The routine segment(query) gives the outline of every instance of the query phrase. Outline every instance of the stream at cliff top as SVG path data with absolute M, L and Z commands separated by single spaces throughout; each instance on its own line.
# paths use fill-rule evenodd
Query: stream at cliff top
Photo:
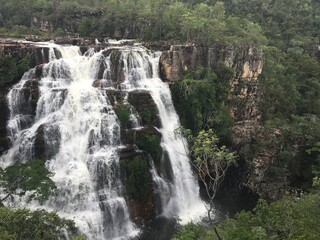
M 58 189 L 58 195 L 51 198 L 42 205 L 35 201 L 28 203 L 28 195 L 6 201 L 6 205 L 33 209 L 42 208 L 49 211 L 56 211 L 61 216 L 73 220 L 88 239 L 129 239 L 139 234 L 140 230 L 132 221 L 124 193 L 124 186 L 120 178 L 119 149 L 123 148 L 121 136 L 121 125 L 112 105 L 113 98 L 108 91 L 117 91 L 124 95 L 134 91 L 144 91 L 150 94 L 159 114 L 161 126 L 158 130 L 161 134 L 161 148 L 167 153 L 172 171 L 173 181 L 164 178 L 162 173 L 156 170 L 151 159 L 150 170 L 156 189 L 159 193 L 161 208 L 160 217 L 178 219 L 182 224 L 191 221 L 199 221 L 206 213 L 205 207 L 199 196 L 199 187 L 192 172 L 187 155 L 185 139 L 175 136 L 174 132 L 179 126 L 179 119 L 174 109 L 169 88 L 158 76 L 160 53 L 153 53 L 140 46 L 111 47 L 97 51 L 89 48 L 83 55 L 77 46 L 60 46 L 49 43 L 41 43 L 42 47 L 49 48 L 49 62 L 42 66 L 41 77 L 37 76 L 37 68 L 31 69 L 25 73 L 21 81 L 12 88 L 8 95 L 10 117 L 7 126 L 9 136 L 12 146 L 6 154 L 1 157 L 0 167 L 5 167 L 17 162 L 28 162 L 33 158 L 39 131 L 43 134 L 43 141 L 46 146 L 46 167 L 55 174 L 52 178 Z M 38 77 L 39 94 L 34 115 L 32 99 L 25 97 L 25 85 Z M 111 77 L 115 65 L 119 67 L 120 80 L 116 85 Z M 139 115 L 131 113 L 130 120 L 135 127 L 140 127 Z M 110 56 L 116 50 L 119 54 L 117 62 Z M 93 86 L 101 74 L 100 87 Z M 103 64 L 103 74 L 100 73 Z

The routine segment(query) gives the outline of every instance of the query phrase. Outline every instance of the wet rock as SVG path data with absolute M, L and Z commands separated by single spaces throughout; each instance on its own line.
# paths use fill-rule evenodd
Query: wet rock
M 33 115 L 35 115 L 37 107 L 37 103 L 39 98 L 39 84 L 38 80 L 34 79 L 32 79 L 27 81 L 26 81 L 23 87 L 23 92 L 25 100 L 25 106 L 21 106 L 21 108 L 25 108 L 26 111 L 28 108 L 28 114 Z
M 0 91 L 0 113 L 1 111 L 0 118 L 0 155 L 7 150 L 8 150 L 9 146 L 9 140 L 7 137 L 7 131 L 6 127 L 7 121 L 9 117 L 9 110 L 7 104 L 6 95 L 7 97 L 7 92 L 2 89 Z
M 60 128 L 56 125 L 52 125 L 48 126 L 44 125 L 40 125 L 38 129 L 37 128 L 37 133 L 35 138 L 35 142 L 33 152 L 33 158 L 45 160 L 50 159 L 58 152 L 60 145 L 60 141 L 61 137 L 59 129 Z
M 154 205 L 153 192 L 154 192 L 151 174 L 149 170 L 149 159 L 145 153 L 141 153 L 131 158 L 123 158 L 120 160 L 121 176 L 122 181 L 125 187 L 126 197 L 129 212 L 132 219 L 138 226 L 141 226 L 151 219 L 154 215 Z
M 123 72 L 124 64 L 124 63 L 122 59 L 121 58 L 121 51 L 118 51 L 120 50 L 115 48 L 112 48 L 105 50 L 101 53 L 105 56 L 103 57 L 109 57 L 110 59 L 110 71 L 108 76 L 108 80 L 111 80 L 116 83 L 119 84 L 123 82 L 124 82 L 125 78 L 124 71 Z M 105 70 L 106 65 L 102 66 L 101 66 L 102 68 L 103 66 Z
M 145 126 L 148 125 L 154 126 L 158 128 L 160 128 L 161 124 L 158 111 L 157 112 L 157 107 L 153 101 L 151 96 L 149 92 L 145 91 L 133 91 L 129 93 L 128 99 L 129 103 L 133 106 L 138 113 L 141 119 L 141 125 Z

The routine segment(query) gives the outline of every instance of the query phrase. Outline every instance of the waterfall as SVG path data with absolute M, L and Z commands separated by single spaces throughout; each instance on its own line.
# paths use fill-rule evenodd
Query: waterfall
M 161 122 L 162 148 L 169 158 L 173 174 L 173 181 L 167 181 L 151 162 L 150 171 L 161 199 L 162 214 L 167 217 L 177 217 L 183 222 L 195 220 L 204 214 L 206 210 L 199 196 L 199 188 L 191 170 L 184 139 L 174 135 L 174 130 L 179 127 L 179 119 L 174 109 L 169 88 L 158 76 L 159 54 L 152 53 L 142 47 L 135 46 L 115 48 L 120 52 L 120 59 L 124 78 L 121 84 L 115 85 L 110 78 L 112 62 L 109 54 L 105 55 L 107 49 L 96 52 L 91 48 L 83 55 L 76 46 L 60 46 L 43 42 L 43 46 L 49 47 L 49 63 L 43 65 L 41 75 L 38 80 L 39 96 L 35 108 L 25 96 L 26 82 L 36 79 L 36 68 L 29 70 L 11 90 L 8 95 L 10 114 L 7 127 L 12 147 L 1 157 L 0 166 L 5 167 L 17 162 L 23 162 L 31 160 L 35 151 L 37 137 L 41 131 L 46 147 L 46 167 L 55 174 L 52 178 L 58 189 L 58 196 L 51 197 L 41 206 L 36 202 L 27 203 L 26 196 L 8 204 L 19 207 L 43 208 L 49 211 L 56 211 L 60 216 L 74 220 L 79 229 L 90 239 L 128 239 L 138 234 L 139 230 L 131 220 L 124 194 L 124 188 L 120 179 L 119 150 L 121 146 L 120 123 L 113 109 L 111 96 L 106 93 L 105 88 L 121 91 L 125 95 L 131 91 L 142 90 L 149 92 L 158 109 Z M 140 127 L 139 120 L 130 106 L 130 119 L 135 127 Z M 102 79 L 100 88 L 92 86 L 100 74 Z M 102 64 L 105 68 L 103 74 L 99 73 Z
M 179 119 L 172 102 L 169 86 L 160 79 L 159 74 L 159 66 L 158 66 L 160 54 L 154 54 L 141 47 L 124 49 L 121 56 L 124 63 L 125 75 L 125 79 L 122 88 L 128 91 L 140 90 L 144 90 L 149 92 L 158 109 L 162 127 L 160 131 L 162 135 L 162 147 L 169 157 L 173 173 L 173 182 L 164 185 L 164 180 L 157 174 L 153 166 L 152 175 L 154 179 L 163 190 L 170 189 L 170 197 L 162 199 L 163 209 L 163 215 L 168 217 L 175 216 L 179 217 L 182 222 L 188 222 L 192 220 L 196 220 L 204 214 L 205 208 L 199 197 L 199 188 L 191 170 L 186 147 L 186 141 L 183 137 L 175 135 L 174 131 L 180 127 Z

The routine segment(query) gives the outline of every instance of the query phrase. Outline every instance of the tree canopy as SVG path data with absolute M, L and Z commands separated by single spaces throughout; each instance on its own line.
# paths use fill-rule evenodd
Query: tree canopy
M 232 152 L 224 145 L 220 147 L 218 138 L 215 134 L 212 129 L 200 131 L 196 137 L 189 137 L 189 141 L 191 144 L 191 153 L 193 165 L 195 168 L 202 183 L 204 184 L 207 195 L 209 202 L 209 207 L 207 207 L 209 220 L 211 220 L 211 214 L 214 209 L 214 203 L 213 201 L 220 186 L 224 179 L 227 170 L 231 166 L 236 164 L 236 156 L 234 152 Z
M 40 240 L 69 239 L 73 239 L 84 240 L 85 238 L 81 236 L 73 221 L 60 218 L 56 213 L 49 213 L 43 210 L 32 211 L 25 209 L 12 209 L 4 207 L 0 207 L 0 238 L 3 240 L 21 239 L 28 240 Z
M 49 196 L 55 194 L 56 186 L 50 178 L 52 174 L 44 165 L 44 160 L 35 159 L 25 163 L 17 163 L 4 169 L 0 169 L 0 187 L 2 188 L 5 195 L 0 201 L 0 204 L 11 195 L 18 195 L 20 196 L 25 195 L 27 191 L 31 192 L 30 199 L 35 199 L 41 202 L 47 200 Z
M 288 197 L 275 203 L 269 204 L 263 200 L 259 200 L 257 205 L 252 212 L 247 212 L 243 211 L 239 213 L 233 218 L 229 218 L 216 226 L 217 232 L 222 239 L 229 240 L 257 240 L 280 239 L 306 239 L 315 240 L 319 238 L 319 231 L 318 233 L 319 223 L 318 219 L 319 211 L 319 203 L 320 197 L 319 193 L 312 193 L 300 198 L 292 197 Z M 213 229 L 204 227 L 205 226 L 194 224 L 188 224 L 190 225 L 183 226 L 173 239 L 176 240 L 210 240 L 219 239 Z
M 263 36 L 261 27 L 257 24 L 238 16 L 226 15 L 224 3 L 219 1 L 214 4 L 210 4 L 200 1 L 194 5 L 187 1 L 160 0 L 156 1 L 148 0 L 123 0 L 119 1 L 111 0 L 72 1 L 62 0 L 58 1 L 54 0 L 43 1 L 39 0 L 30 0 L 19 3 L 14 0 L 5 1 L 1 0 L 0 19 L 0 33 L 23 35 L 28 33 L 45 35 L 49 33 L 56 35 L 74 34 L 78 34 L 82 36 L 101 36 L 121 38 L 139 38 L 145 40 L 177 40 L 199 42 L 206 44 L 217 42 L 224 42 L 260 45 L 266 43 L 266 38 Z
M 55 194 L 56 186 L 50 178 L 53 174 L 46 169 L 43 160 L 35 159 L 25 163 L 16 163 L 4 169 L 0 169 L 0 185 L 2 192 L 4 195 L 0 201 L 0 229 L 0 239 L 6 240 L 17 239 L 33 240 L 52 239 L 85 239 L 80 234 L 73 221 L 61 218 L 54 212 L 49 213 L 44 210 L 37 210 L 33 211 L 26 209 L 14 209 L 3 206 L 3 202 L 12 195 L 22 196 L 28 193 L 29 200 L 35 199 L 41 203 L 46 200 L 52 195 Z

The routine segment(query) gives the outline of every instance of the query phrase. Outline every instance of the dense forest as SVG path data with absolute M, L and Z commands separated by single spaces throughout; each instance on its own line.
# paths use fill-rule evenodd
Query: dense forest
M 265 39 L 261 33 L 261 27 L 245 18 L 226 14 L 226 10 L 222 2 L 210 5 L 203 3 L 192 3 L 180 1 L 103 1 L 96 0 L 92 1 L 26 1 L 22 3 L 13 1 L 1 1 L 0 23 L 1 31 L 5 33 L 9 32 L 16 34 L 44 34 L 49 33 L 54 35 L 75 34 L 82 36 L 87 36 L 121 38 L 139 38 L 145 40 L 169 40 L 192 41 L 201 41 L 208 44 L 217 41 L 237 42 L 259 44 L 264 43 Z
M 251 149 L 234 149 L 239 156 L 238 165 L 252 160 L 261 149 L 266 148 L 276 149 L 278 159 L 269 171 L 270 178 L 280 181 L 285 173 L 291 181 L 291 186 L 284 190 L 284 197 L 272 204 L 260 199 L 255 209 L 251 212 L 240 212 L 233 218 L 228 218 L 214 228 L 191 224 L 184 226 L 174 238 L 178 240 L 204 239 L 319 239 L 318 229 L 320 161 L 320 2 L 316 0 L 249 0 L 211 1 L 193 0 L 179 1 L 173 0 L 71 0 L 0 0 L 0 37 L 22 37 L 28 35 L 35 35 L 45 39 L 61 36 L 75 36 L 97 38 L 134 38 L 143 41 L 165 41 L 173 43 L 187 42 L 207 46 L 218 44 L 222 45 L 253 46 L 264 51 L 264 64 L 263 71 L 258 80 L 258 105 L 261 112 L 261 122 L 264 137 L 260 138 L 253 144 Z M 231 135 L 232 120 L 229 115 L 230 102 L 228 81 L 233 75 L 231 70 L 222 64 L 215 69 L 202 68 L 187 74 L 183 80 L 172 88 L 175 103 L 184 127 L 189 128 L 195 137 L 202 130 L 213 129 L 222 143 L 232 148 Z M 14 217 L 7 219 L 9 209 L 3 207 L 0 211 L 0 238 L 7 239 L 15 235 L 14 224 L 4 226 L 3 221 L 15 221 Z M 23 62 L 16 67 L 9 58 L 0 58 L 0 74 L 9 76 L 1 79 L 0 87 L 6 79 L 18 71 L 23 72 Z M 303 189 L 304 195 L 290 194 L 291 188 Z M 59 226 L 65 223 L 54 216 L 46 215 L 42 217 L 54 217 Z M 2 182 L 6 182 L 6 176 L 2 170 L 0 178 Z M 193 89 L 186 96 L 181 89 Z M 7 70 L 9 65 L 14 67 L 17 71 L 11 72 Z M 77 232 L 72 224 L 68 222 L 75 236 Z M 17 211 L 10 213 L 14 216 L 22 213 Z

